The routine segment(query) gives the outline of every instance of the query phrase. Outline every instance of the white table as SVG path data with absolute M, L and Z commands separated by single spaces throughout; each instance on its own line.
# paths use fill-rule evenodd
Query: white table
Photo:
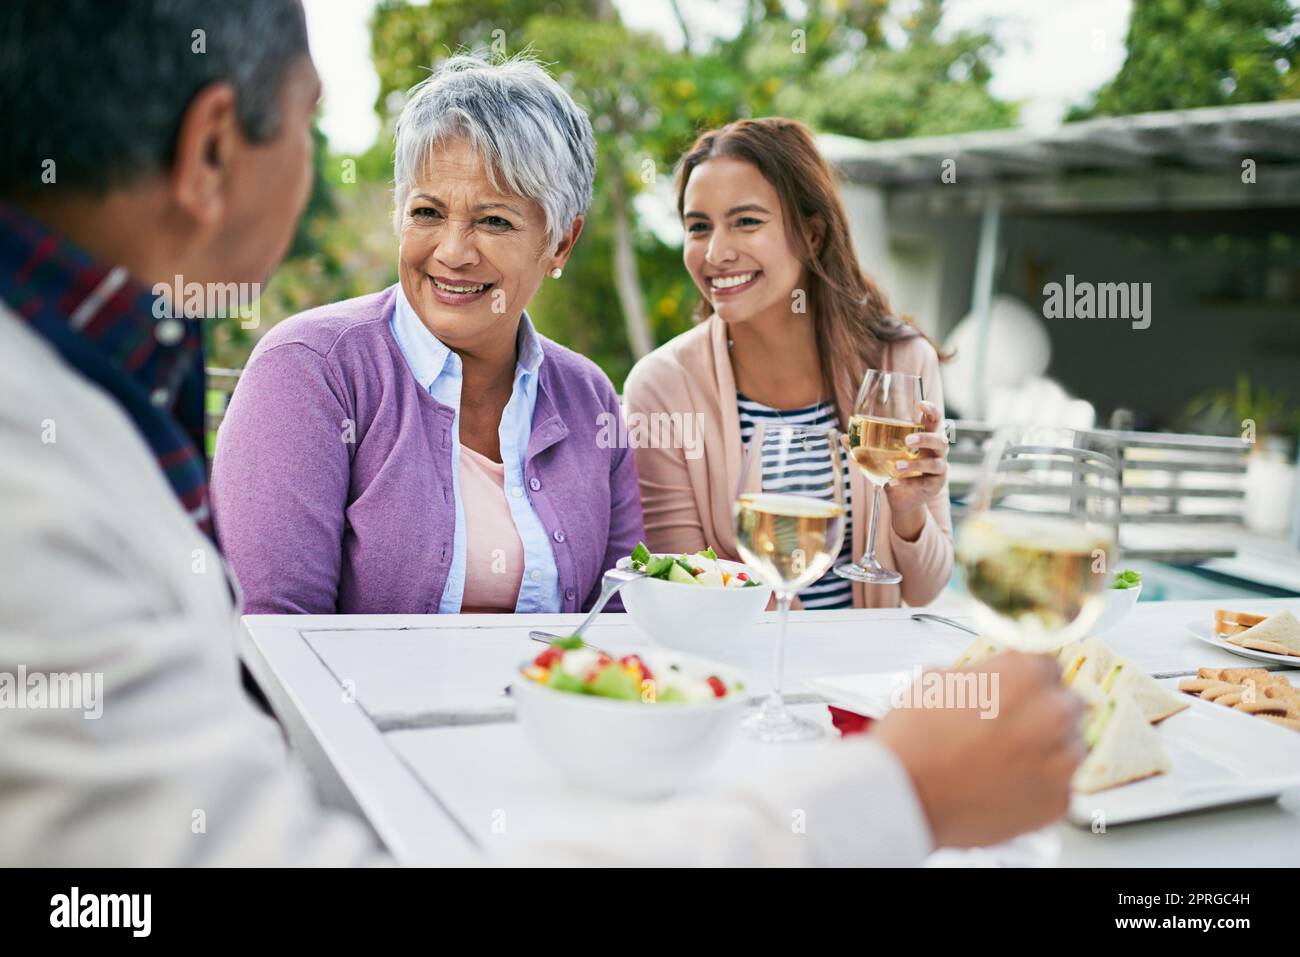
M 533 627 L 561 633 L 576 627 L 581 615 L 467 616 L 248 616 L 244 656 L 329 803 L 359 811 L 400 861 L 427 864 L 457 858 L 474 845 L 490 851 L 629 819 L 625 804 L 582 793 L 569 784 L 530 749 L 503 690 L 519 665 L 542 647 L 527 637 Z M 1081 866 L 1240 865 L 1244 855 L 1253 863 L 1295 866 L 1300 842 L 1300 795 L 1275 801 L 1111 828 L 1099 836 L 1064 823 L 1057 826 L 1062 864 Z M 786 687 L 802 712 L 829 725 L 827 708 L 801 686 L 804 679 L 839 674 L 907 670 L 916 665 L 948 665 L 968 642 L 969 637 L 943 625 L 912 622 L 909 609 L 792 612 L 787 650 Z M 1217 601 L 1143 603 L 1105 640 L 1149 673 L 1191 670 L 1203 666 L 1250 666 L 1247 661 L 1197 641 L 1183 628 L 1189 620 L 1210 621 Z M 761 746 L 739 736 L 692 790 L 721 786 L 738 774 L 780 769 L 791 749 L 815 745 Z M 730 658 L 755 692 L 765 691 L 776 632 L 775 614 L 756 625 L 753 643 Z M 624 614 L 603 615 L 588 636 L 591 642 L 614 651 L 632 651 L 651 643 Z M 1251 601 L 1251 609 L 1265 612 L 1297 606 L 1293 599 Z

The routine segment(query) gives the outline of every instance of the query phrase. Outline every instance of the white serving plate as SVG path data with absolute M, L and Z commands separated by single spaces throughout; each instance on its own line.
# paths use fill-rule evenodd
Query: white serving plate
M 1282 664 L 1290 668 L 1300 669 L 1300 656 L 1283 655 L 1246 648 L 1233 644 L 1214 634 L 1212 624 L 1201 622 L 1188 622 L 1186 628 L 1193 636 L 1206 643 L 1220 649 L 1248 659 Z
M 1084 828 L 1103 822 L 1107 826 L 1165 817 L 1192 811 L 1275 798 L 1287 791 L 1300 789 L 1300 734 L 1238 711 L 1187 695 L 1191 707 L 1155 725 L 1173 759 L 1173 772 L 1104 791 L 1072 796 L 1068 819 Z M 890 707 L 891 694 L 901 679 L 894 673 L 879 673 L 814 679 L 807 683 L 813 690 L 857 713 L 880 718 Z M 1176 692 L 1179 678 L 1161 681 Z

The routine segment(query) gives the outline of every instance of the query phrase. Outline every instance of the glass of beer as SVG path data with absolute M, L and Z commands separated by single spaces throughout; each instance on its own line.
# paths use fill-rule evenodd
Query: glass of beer
M 781 691 L 789 607 L 797 592 L 826 574 L 840 551 L 846 518 L 843 496 L 844 477 L 840 433 L 832 428 L 762 423 L 750 438 L 733 513 L 741 558 L 775 591 L 780 619 L 771 693 L 759 708 L 744 720 L 743 728 L 752 736 L 763 742 L 788 742 L 817 737 L 822 732 L 817 724 L 791 713 L 783 702 Z
M 859 391 L 848 427 L 848 447 L 851 456 L 873 487 L 871 512 L 867 535 L 866 553 L 855 562 L 837 566 L 834 571 L 843 578 L 870 584 L 897 584 L 903 577 L 896 571 L 884 567 L 876 558 L 875 549 L 881 488 L 900 474 L 897 461 L 917 459 L 919 451 L 906 445 L 906 436 L 923 431 L 920 403 L 924 400 L 922 381 L 919 376 L 903 373 L 868 370 Z
M 1006 427 L 998 429 L 989 443 L 956 538 L 956 559 L 972 602 L 976 630 L 1001 645 L 1020 651 L 1051 652 L 1087 634 L 1105 606 L 1105 592 L 1117 562 L 1121 487 L 1121 461 L 1115 440 L 1101 433 L 1051 427 Z

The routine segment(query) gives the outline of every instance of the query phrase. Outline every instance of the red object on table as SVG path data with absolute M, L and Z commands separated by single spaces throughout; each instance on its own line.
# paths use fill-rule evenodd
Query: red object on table
M 828 705 L 833 725 L 841 732 L 842 736 L 861 733 L 868 731 L 874 719 L 832 705 Z

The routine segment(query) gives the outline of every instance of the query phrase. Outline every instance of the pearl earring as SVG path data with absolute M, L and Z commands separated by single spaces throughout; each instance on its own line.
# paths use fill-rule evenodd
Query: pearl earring
M 550 273 L 551 277 L 557 279 L 561 278 L 562 274 L 562 270 L 559 266 L 551 270 Z

